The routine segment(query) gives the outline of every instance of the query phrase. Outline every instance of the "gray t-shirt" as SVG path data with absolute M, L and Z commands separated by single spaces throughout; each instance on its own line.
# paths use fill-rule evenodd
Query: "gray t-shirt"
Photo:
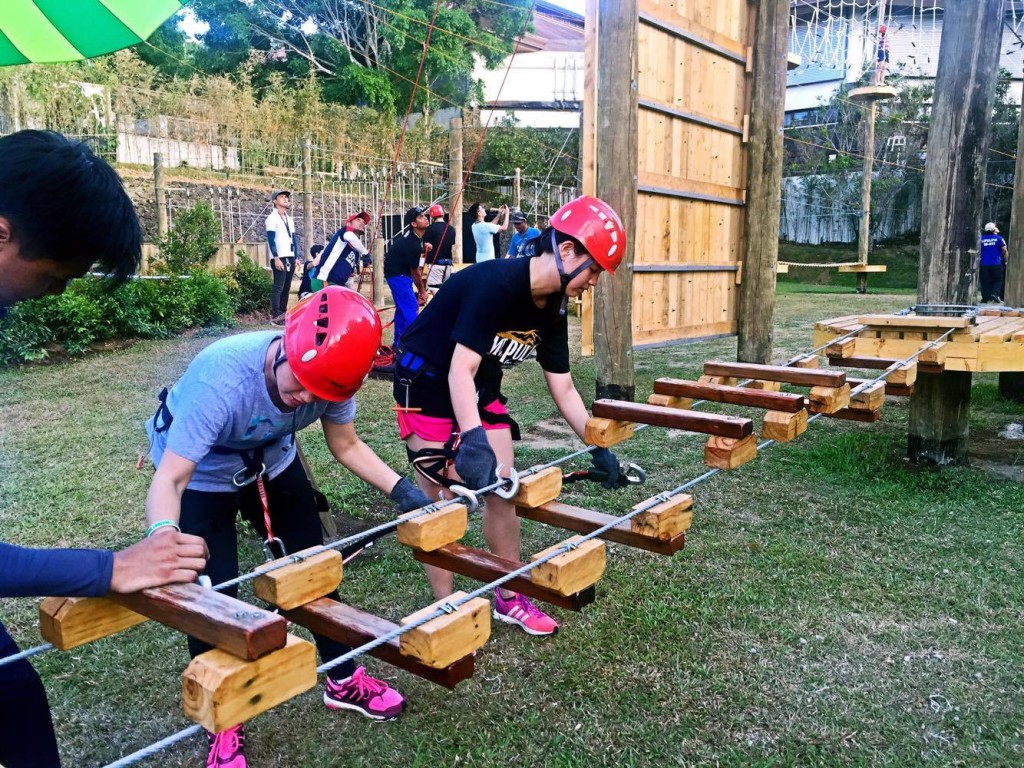
M 158 467 L 166 449 L 198 464 L 188 489 L 212 492 L 234 491 L 232 477 L 245 466 L 239 454 L 211 453 L 214 446 L 246 450 L 270 442 L 264 449 L 264 462 L 271 479 L 289 466 L 296 454 L 292 434 L 322 418 L 339 425 L 354 421 L 356 408 L 354 400 L 333 403 L 319 400 L 290 412 L 283 412 L 271 401 L 264 374 L 265 358 L 270 345 L 280 334 L 271 331 L 240 334 L 217 341 L 198 354 L 168 393 L 167 406 L 173 417 L 171 428 L 162 432 L 155 432 L 153 417 L 146 424 L 154 465 Z

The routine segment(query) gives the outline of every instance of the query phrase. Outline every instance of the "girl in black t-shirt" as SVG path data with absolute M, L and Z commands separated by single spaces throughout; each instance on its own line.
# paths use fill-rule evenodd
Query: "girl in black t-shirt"
M 627 245 L 620 218 L 604 201 L 586 195 L 563 206 L 551 218 L 551 225 L 534 241 L 536 257 L 480 263 L 459 272 L 449 279 L 406 331 L 396 352 L 395 394 L 400 432 L 407 445 L 421 487 L 430 495 L 454 479 L 475 490 L 495 482 L 499 463 L 505 476 L 514 464 L 513 440 L 518 438 L 518 427 L 508 414 L 500 390 L 503 371 L 535 356 L 544 371 L 547 387 L 561 414 L 582 440 L 589 414 L 570 376 L 565 302 L 593 287 L 603 271 L 615 272 Z M 483 532 L 491 551 L 513 561 L 520 558 L 520 524 L 512 503 L 493 494 L 486 498 Z M 529 634 L 548 635 L 557 631 L 557 623 L 523 596 L 500 588 L 496 591 L 494 617 L 520 627 Z M 600 447 L 591 454 L 596 467 L 608 475 L 607 487 L 617 487 L 619 462 L 611 452 Z M 437 598 L 451 595 L 453 576 L 443 569 L 427 566 L 427 574 Z

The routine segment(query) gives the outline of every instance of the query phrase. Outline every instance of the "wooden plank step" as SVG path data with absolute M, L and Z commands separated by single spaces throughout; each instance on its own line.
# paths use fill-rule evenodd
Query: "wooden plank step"
M 963 329 L 972 326 L 971 318 L 964 317 L 942 316 L 894 315 L 868 315 L 859 317 L 859 322 L 866 326 L 873 327 L 920 328 L 940 328 L 944 329 L 957 328 Z
M 592 409 L 594 416 L 637 423 L 641 423 L 723 437 L 739 439 L 753 433 L 753 422 L 749 419 L 716 414 L 710 414 L 687 410 L 607 399 L 594 401 Z
M 864 410 L 853 410 L 845 408 L 835 412 L 823 414 L 827 417 L 842 420 L 870 423 L 878 421 L 881 417 L 881 410 L 866 411 Z
M 431 552 L 413 551 L 413 556 L 419 561 L 484 582 L 492 582 L 522 567 L 522 563 L 506 559 L 489 552 L 454 543 Z M 580 610 L 594 601 L 595 591 L 593 586 L 571 596 L 566 596 L 536 584 L 528 577 L 518 576 L 505 583 L 505 588 L 565 609 Z
M 311 631 L 352 647 L 358 647 L 385 635 L 398 628 L 397 624 L 329 598 L 322 598 L 281 613 L 286 619 Z M 435 669 L 411 657 L 401 653 L 399 639 L 394 639 L 371 650 L 367 654 L 446 688 L 453 689 L 459 682 L 471 678 L 474 672 L 474 657 L 470 654 L 454 662 L 443 669 Z
M 583 534 L 588 534 L 612 522 L 617 517 L 610 515 L 558 502 L 551 502 L 540 507 L 532 508 L 517 506 L 516 511 L 518 516 L 548 525 Z M 622 522 L 602 534 L 599 538 L 609 541 L 667 556 L 671 556 L 685 547 L 685 532 L 681 532 L 665 540 L 634 531 L 629 522 Z
M 449 606 L 446 612 L 407 632 L 398 639 L 401 653 L 405 656 L 414 658 L 434 669 L 444 669 L 461 659 L 474 654 L 490 638 L 491 622 L 490 602 L 483 598 L 477 597 L 460 604 L 453 612 Z M 401 625 L 411 624 L 432 613 L 445 604 L 468 597 L 466 592 L 458 591 L 402 619 Z
M 801 386 L 841 387 L 846 381 L 845 372 L 745 363 L 735 363 L 710 361 L 705 363 L 704 370 L 705 375 L 761 379 L 786 383 Z
M 806 398 L 802 395 L 769 391 L 743 387 L 718 386 L 671 378 L 656 379 L 653 385 L 653 390 L 656 394 L 695 399 L 702 399 L 710 401 L 793 413 L 806 409 Z
M 130 594 L 109 593 L 107 598 L 133 611 L 200 640 L 244 660 L 251 661 L 283 647 L 287 640 L 286 622 L 281 616 L 196 584 L 179 584 L 153 588 Z

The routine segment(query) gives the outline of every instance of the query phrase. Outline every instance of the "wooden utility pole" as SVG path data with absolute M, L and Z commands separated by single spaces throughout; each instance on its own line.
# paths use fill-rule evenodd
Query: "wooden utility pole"
M 748 146 L 746 223 L 738 330 L 737 357 L 739 361 L 766 364 L 771 363 L 780 219 L 783 154 L 783 124 L 787 71 L 789 0 L 766 0 L 757 5 L 755 42 L 753 48 L 753 77 L 750 116 L 750 140 Z
M 872 101 L 866 115 L 864 135 L 861 213 L 858 246 L 858 260 L 861 265 L 867 265 L 870 247 L 870 233 L 873 167 L 875 148 L 875 129 L 877 114 L 877 103 Z M 867 287 L 867 273 L 861 271 L 857 276 L 857 293 L 866 293 Z
M 1009 258 L 1005 273 L 1005 281 L 1003 298 L 1006 305 L 1017 308 L 1024 306 L 1024 110 L 1022 110 L 1019 129 L 1012 209 L 1008 245 Z M 1014 372 L 999 373 L 999 390 L 1003 397 L 1020 402 L 1024 402 L 1024 373 Z
M 521 186 L 521 169 L 517 167 L 514 170 L 514 208 L 517 210 L 521 210 L 522 201 Z
M 452 259 L 454 264 L 463 264 L 463 244 L 462 203 L 461 192 L 463 172 L 463 122 L 461 118 L 451 118 L 449 134 L 449 198 L 450 202 L 449 223 L 455 230 L 455 240 L 452 250 Z
M 384 283 L 384 270 L 383 265 L 385 254 L 385 240 L 382 234 L 380 234 L 372 240 L 371 249 L 372 279 L 373 302 L 376 308 L 380 309 L 385 306 Z
M 313 202 L 311 148 L 311 140 L 307 138 L 303 141 L 302 170 L 303 221 L 304 229 L 304 253 L 308 253 L 313 243 Z M 295 254 L 301 261 L 302 254 Z
M 154 202 L 156 210 L 157 231 L 160 236 L 167 234 L 168 230 L 168 222 L 163 170 L 163 154 L 158 152 L 153 154 Z
M 919 304 L 975 304 L 977 246 L 981 224 L 983 196 L 1000 48 L 990 42 L 1001 39 L 1004 0 L 977 0 L 946 4 L 929 134 L 922 203 L 921 249 L 917 298 Z M 914 462 L 944 465 L 966 460 L 971 386 L 970 372 L 946 372 L 939 374 L 920 374 L 910 403 L 908 456 Z
M 638 122 L 638 0 L 596 0 L 596 15 L 591 13 L 595 0 L 589 0 L 585 21 L 586 25 L 599 25 L 592 38 L 596 48 L 595 152 L 596 166 L 593 193 L 612 207 L 620 215 L 627 237 L 623 259 L 615 274 L 602 276 L 595 289 L 594 338 L 596 361 L 596 398 L 634 400 L 635 378 L 632 353 L 632 284 L 637 214 Z

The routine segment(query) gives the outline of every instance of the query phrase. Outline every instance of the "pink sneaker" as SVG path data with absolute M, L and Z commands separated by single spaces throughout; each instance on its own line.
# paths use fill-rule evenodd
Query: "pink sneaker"
M 350 678 L 338 681 L 327 678 L 324 696 L 324 704 L 331 710 L 348 709 L 356 711 L 371 719 L 383 721 L 396 719 L 405 707 L 405 700 L 402 695 L 383 681 L 373 678 L 366 674 L 364 667 L 358 667 Z
M 555 634 L 558 630 L 558 624 L 549 616 L 537 607 L 525 595 L 517 594 L 508 599 L 502 597 L 499 591 L 495 591 L 495 606 L 493 610 L 493 616 L 500 621 L 518 626 L 525 632 L 532 635 L 543 636 Z
M 244 744 L 245 736 L 243 723 L 216 734 L 208 732 L 209 752 L 207 762 L 207 768 L 247 768 L 247 763 L 244 753 Z

